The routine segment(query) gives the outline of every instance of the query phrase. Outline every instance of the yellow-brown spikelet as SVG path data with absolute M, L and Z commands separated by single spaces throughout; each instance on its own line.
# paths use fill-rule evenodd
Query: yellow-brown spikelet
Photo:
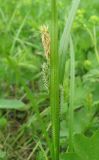
M 42 40 L 42 42 L 44 49 L 46 59 L 48 60 L 50 52 L 50 35 L 48 30 L 48 26 L 43 25 L 43 26 L 40 27 L 41 36 Z

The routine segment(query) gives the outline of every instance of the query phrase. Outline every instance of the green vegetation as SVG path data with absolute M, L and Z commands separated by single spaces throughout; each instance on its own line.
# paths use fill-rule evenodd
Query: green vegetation
M 5 0 L 0 3 L 0 160 L 79 160 L 98 160 L 99 154 L 99 49 L 98 45 L 99 41 L 99 4 L 98 0 L 94 0 L 90 2 L 90 0 L 84 1 L 86 0 L 50 0 L 52 1 L 46 0 L 27 0 L 15 1 Z

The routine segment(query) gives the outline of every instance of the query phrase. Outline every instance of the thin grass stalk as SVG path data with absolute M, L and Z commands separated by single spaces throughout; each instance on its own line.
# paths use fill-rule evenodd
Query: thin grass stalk
M 51 9 L 52 13 L 51 28 L 51 46 L 50 63 L 50 99 L 51 113 L 52 129 L 52 135 L 53 147 L 52 145 L 53 155 L 52 160 L 59 160 L 59 64 L 58 60 L 59 62 L 58 51 L 58 26 L 57 9 L 57 1 L 55 0 L 51 0 Z
M 73 149 L 73 128 L 74 124 L 73 126 L 74 118 L 74 98 L 75 92 L 74 94 L 75 90 L 75 59 L 74 48 L 73 43 L 71 37 L 70 39 L 70 91 L 69 106 L 69 149 L 72 153 Z

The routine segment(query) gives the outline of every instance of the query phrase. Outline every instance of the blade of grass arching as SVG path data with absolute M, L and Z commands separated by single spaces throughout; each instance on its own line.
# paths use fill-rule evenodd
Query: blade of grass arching
M 73 125 L 74 117 L 73 113 L 74 107 L 74 100 L 75 92 L 74 94 L 75 90 L 75 59 L 74 48 L 73 43 L 71 37 L 70 39 L 70 88 L 69 103 L 69 149 L 72 153 L 73 149 Z
M 13 43 L 10 50 L 10 52 L 12 55 L 16 44 L 17 39 L 18 39 L 23 27 L 25 23 L 29 13 L 27 13 L 27 14 L 24 18 L 20 26 L 19 27 L 19 28 L 14 38 Z
M 51 9 L 52 13 L 51 30 L 51 46 L 50 63 L 50 98 L 51 114 L 52 130 L 52 138 L 53 144 L 52 148 L 53 152 L 53 156 L 52 159 L 55 160 L 59 160 L 59 64 L 58 60 L 59 62 L 58 47 L 58 26 L 57 9 L 57 1 L 55 0 L 51 0 Z
M 60 56 L 59 61 L 60 59 L 59 63 L 59 67 L 60 79 L 60 83 L 63 83 L 64 74 L 65 70 L 66 56 L 66 52 L 68 48 L 70 38 L 70 34 L 73 22 L 75 18 L 76 13 L 80 2 L 80 0 L 73 0 L 72 3 L 71 9 L 67 20 L 66 19 L 66 24 L 64 30 L 60 41 L 60 45 L 59 52 Z

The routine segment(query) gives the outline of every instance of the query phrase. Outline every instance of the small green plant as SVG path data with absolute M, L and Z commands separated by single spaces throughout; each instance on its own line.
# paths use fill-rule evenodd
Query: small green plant
M 32 0 L 15 1 L 7 0 L 0 2 L 0 83 L 0 159 L 5 160 L 11 160 L 15 159 L 22 160 L 24 159 L 29 160 L 82 160 L 98 160 L 99 154 L 99 141 L 98 143 L 99 132 L 99 56 L 98 45 L 99 41 L 98 37 L 99 33 L 98 0 L 94 0 L 90 4 L 90 0 L 82 0 L 84 1 L 76 0 L 50 0 L 52 1 L 46 0 L 41 1 L 39 0 Z

